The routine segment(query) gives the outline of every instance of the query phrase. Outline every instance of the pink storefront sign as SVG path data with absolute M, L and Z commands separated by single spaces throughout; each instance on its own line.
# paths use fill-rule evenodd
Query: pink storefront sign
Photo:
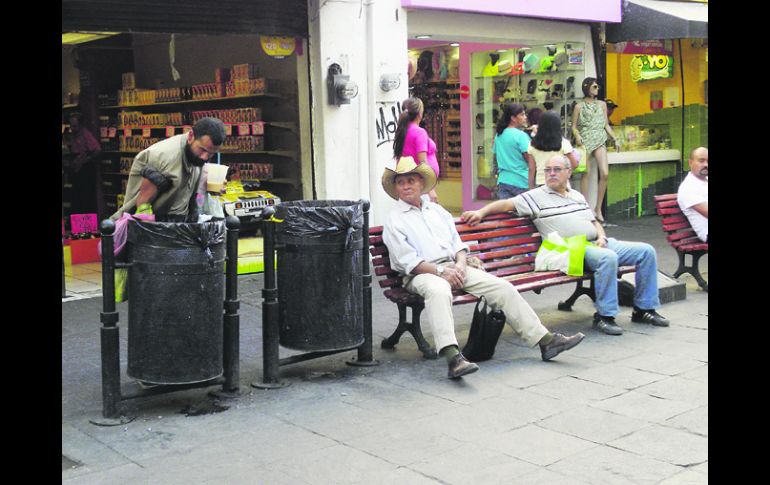
M 471 2 L 462 2 L 455 0 L 401 0 L 401 7 L 409 9 L 427 9 L 474 13 L 567 20 L 589 22 L 621 22 L 621 0 L 475 0 Z

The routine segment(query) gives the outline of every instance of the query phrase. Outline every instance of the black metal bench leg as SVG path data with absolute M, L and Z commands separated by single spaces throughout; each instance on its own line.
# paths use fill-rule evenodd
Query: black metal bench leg
M 391 336 L 383 340 L 381 344 L 381 348 L 386 349 L 393 349 L 399 341 L 402 334 L 409 330 L 410 323 L 406 321 L 406 312 L 407 308 L 405 304 L 398 303 L 399 321 L 397 327 Z
M 423 304 L 409 306 L 412 308 L 412 322 L 407 322 L 407 305 L 398 303 L 399 318 L 399 322 L 397 327 L 391 336 L 383 340 L 381 344 L 381 348 L 386 349 L 393 349 L 405 332 L 409 332 L 413 337 L 425 359 L 433 359 L 437 358 L 437 353 L 426 340 L 422 333 L 420 323 L 420 314 L 424 308 Z
M 703 278 L 700 273 L 698 266 L 699 260 L 705 253 L 693 253 L 692 255 L 693 263 L 690 269 L 690 273 L 696 280 L 699 285 L 704 291 L 708 292 L 708 284 Z
M 574 304 L 578 297 L 584 295 L 588 295 L 591 299 L 595 301 L 595 292 L 593 284 L 593 279 L 591 279 L 589 287 L 587 289 L 584 285 L 584 280 L 576 282 L 576 287 L 573 293 L 566 301 L 558 303 L 558 309 L 562 311 L 571 311 Z
M 420 317 L 421 313 L 424 308 L 424 305 L 412 306 L 412 323 L 408 330 L 412 335 L 416 342 L 425 359 L 436 359 L 438 356 L 437 351 L 431 347 L 422 334 Z
M 677 269 L 673 275 L 673 278 L 677 278 L 686 272 L 689 272 L 687 267 L 685 263 L 685 254 L 681 253 L 677 253 L 679 258 L 679 264 Z

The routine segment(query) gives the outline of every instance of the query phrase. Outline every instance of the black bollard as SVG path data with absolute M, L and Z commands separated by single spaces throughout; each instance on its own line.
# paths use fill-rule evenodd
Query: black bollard
M 266 389 L 287 387 L 290 382 L 280 380 L 279 339 L 278 304 L 275 276 L 275 223 L 270 220 L 275 212 L 275 208 L 268 206 L 262 212 L 263 253 L 264 265 L 263 277 L 264 281 L 262 294 L 263 298 L 262 323 L 263 329 L 263 380 L 252 382 L 251 387 Z
M 227 392 L 236 392 L 239 387 L 239 344 L 240 322 L 238 292 L 238 276 L 237 272 L 238 260 L 238 241 L 240 225 L 240 220 L 234 216 L 227 216 L 226 221 L 227 233 L 225 294 L 223 325 L 223 362 L 224 380 L 222 391 Z
M 363 208 L 363 224 L 362 271 L 363 324 L 364 342 L 357 350 L 357 358 L 347 361 L 347 364 L 355 366 L 372 366 L 379 365 L 379 362 L 373 359 L 372 342 L 372 295 L 369 250 L 369 216 L 370 202 L 365 199 L 361 199 L 361 203 Z
M 101 223 L 103 310 L 100 315 L 102 326 L 100 330 L 101 344 L 102 389 L 103 399 L 103 417 L 116 420 L 120 415 L 119 404 L 121 400 L 120 377 L 119 344 L 119 329 L 117 325 L 119 318 L 119 313 L 115 311 L 115 291 L 114 278 L 115 266 L 113 234 L 115 230 L 115 223 L 107 218 Z

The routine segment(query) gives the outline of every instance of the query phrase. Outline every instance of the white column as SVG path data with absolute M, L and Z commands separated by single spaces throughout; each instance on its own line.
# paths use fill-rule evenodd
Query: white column
M 309 0 L 309 45 L 311 77 L 315 186 L 318 199 L 352 199 L 367 198 L 372 202 L 370 225 L 380 225 L 394 203 L 381 189 L 380 178 L 386 165 L 392 159 L 392 139 L 395 123 L 393 111 L 408 94 L 406 26 L 406 16 L 398 0 L 347 0 L 328 2 L 321 0 Z M 329 66 L 336 62 L 359 88 L 358 96 L 346 105 L 336 106 L 328 104 L 327 73 Z M 385 91 L 380 88 L 380 77 L 385 74 L 401 79 L 398 89 Z

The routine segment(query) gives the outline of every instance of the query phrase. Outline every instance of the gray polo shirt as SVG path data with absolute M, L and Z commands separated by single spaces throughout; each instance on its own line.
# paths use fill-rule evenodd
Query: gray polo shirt
M 530 217 L 543 238 L 554 231 L 564 238 L 585 233 L 587 240 L 592 241 L 598 237 L 594 223 L 595 217 L 583 195 L 574 189 L 568 189 L 564 196 L 544 185 L 511 198 L 517 214 Z

